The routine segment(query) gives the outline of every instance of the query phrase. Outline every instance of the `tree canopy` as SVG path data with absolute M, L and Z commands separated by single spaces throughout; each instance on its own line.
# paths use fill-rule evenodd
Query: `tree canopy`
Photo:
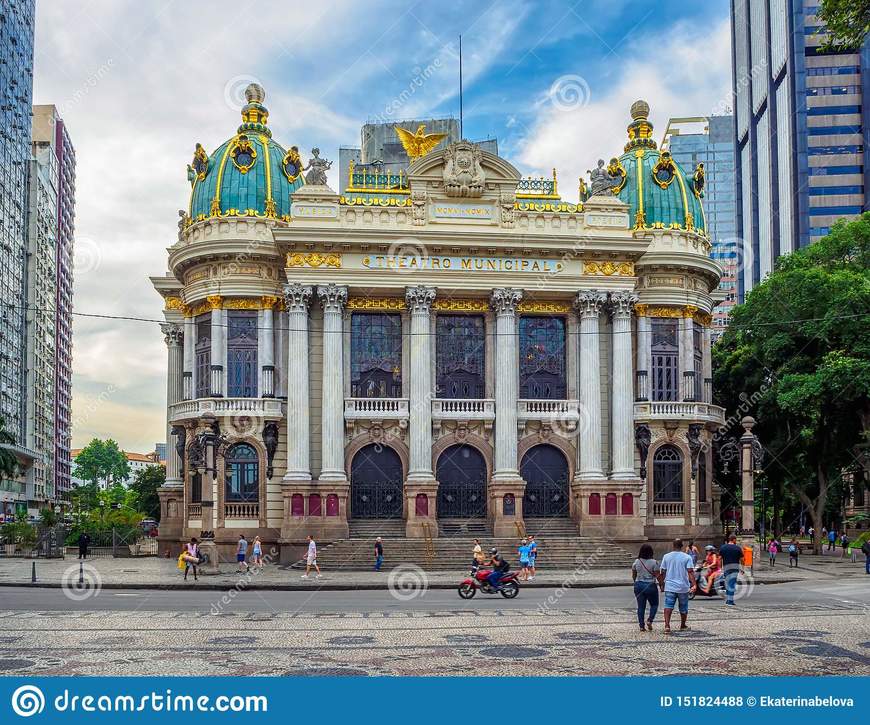
M 19 465 L 18 460 L 14 453 L 5 446 L 14 446 L 17 442 L 15 435 L 6 429 L 6 423 L 4 418 L 0 417 L 0 478 L 13 478 L 19 473 Z
M 105 487 L 124 481 L 129 475 L 130 469 L 126 456 L 115 441 L 110 439 L 104 441 L 95 438 L 85 447 L 81 451 L 74 461 L 75 467 L 72 475 L 93 484 L 101 484 Z
M 160 465 L 152 465 L 136 472 L 135 476 L 129 487 L 131 497 L 130 506 L 136 510 L 143 512 L 148 516 L 159 521 L 160 515 L 160 504 L 157 489 L 165 483 L 165 468 Z
M 759 421 L 755 431 L 768 453 L 764 474 L 772 486 L 781 486 L 799 499 L 811 517 L 817 530 L 821 530 L 830 496 L 840 499 L 843 470 L 856 464 L 855 445 L 870 439 L 870 254 L 870 212 L 852 222 L 839 221 L 825 238 L 778 260 L 774 271 L 747 295 L 745 303 L 734 308 L 731 324 L 714 348 L 714 386 L 718 400 L 730 413 L 739 410 L 736 423 L 743 414 L 753 415 Z
M 830 37 L 830 45 L 853 49 L 859 48 L 870 29 L 870 0 L 821 0 L 818 13 L 818 17 L 823 23 Z

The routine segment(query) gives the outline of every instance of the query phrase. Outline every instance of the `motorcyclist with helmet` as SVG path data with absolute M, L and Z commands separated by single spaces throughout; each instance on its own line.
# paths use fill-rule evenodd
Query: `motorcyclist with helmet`
M 498 552 L 496 548 L 490 550 L 489 560 L 485 566 L 491 567 L 492 571 L 486 579 L 495 592 L 500 589 L 500 578 L 509 571 L 509 565 Z
M 716 579 L 722 569 L 721 559 L 715 547 L 708 544 L 705 548 L 706 556 L 698 572 L 703 575 L 706 579 L 704 590 L 705 594 L 710 594 L 714 585 Z

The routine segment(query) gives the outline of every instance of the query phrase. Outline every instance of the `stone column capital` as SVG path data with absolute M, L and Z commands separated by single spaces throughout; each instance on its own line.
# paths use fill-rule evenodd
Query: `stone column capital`
M 184 336 L 181 324 L 165 322 L 160 324 L 160 328 L 164 335 L 164 341 L 168 347 L 179 347 L 183 342 Z
M 435 299 L 436 295 L 436 288 L 429 286 L 416 286 L 412 287 L 407 287 L 405 296 L 408 309 L 412 314 L 417 313 L 423 313 L 428 314 Z
M 346 286 L 341 286 L 330 283 L 326 285 L 321 285 L 317 287 L 317 292 L 325 311 L 336 312 L 341 312 L 348 299 L 348 291 Z
M 523 292 L 521 289 L 509 288 L 497 288 L 492 290 L 491 297 L 491 304 L 497 315 L 498 316 L 512 316 L 516 314 L 516 310 L 523 297 Z
M 610 294 L 610 306 L 611 314 L 615 317 L 625 317 L 630 318 L 639 299 L 638 295 L 629 291 L 618 291 Z
M 295 312 L 307 312 L 311 297 L 313 293 L 313 287 L 296 283 L 290 283 L 283 286 L 283 293 L 286 306 L 288 311 Z
M 589 290 L 579 292 L 576 297 L 573 305 L 581 317 L 598 317 L 607 300 L 607 293 L 600 290 Z

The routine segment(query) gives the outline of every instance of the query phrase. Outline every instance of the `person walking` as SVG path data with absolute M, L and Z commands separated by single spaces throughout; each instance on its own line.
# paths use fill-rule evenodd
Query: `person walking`
M 528 535 L 529 559 L 529 571 L 530 575 L 527 580 L 531 581 L 534 580 L 536 575 L 536 560 L 538 552 L 538 546 L 534 535 Z
M 832 528 L 828 533 L 828 551 L 835 552 L 836 548 L 837 534 L 836 530 Z
M 815 533 L 815 529 L 811 526 L 808 530 L 808 536 L 809 534 L 811 549 L 814 545 Z
M 384 557 L 383 554 L 383 546 L 381 537 L 377 537 L 375 543 L 374 548 L 375 558 L 374 571 L 380 572 Z
M 530 549 L 527 538 L 523 538 L 518 548 L 518 552 L 521 569 L 519 577 L 522 581 L 527 581 L 530 575 L 529 564 L 529 553 Z
M 673 541 L 672 550 L 663 556 L 660 566 L 664 579 L 663 589 L 665 596 L 664 617 L 665 627 L 664 634 L 671 634 L 671 617 L 675 604 L 679 603 L 680 621 L 680 630 L 688 630 L 687 619 L 688 611 L 689 593 L 696 589 L 696 580 L 691 556 L 683 550 L 683 541 L 678 538 Z
M 776 539 L 772 538 L 769 543 L 767 548 L 769 556 L 769 566 L 775 566 L 776 558 L 778 551 L 778 543 Z
M 89 534 L 82 532 L 78 538 L 78 544 L 79 552 L 78 559 L 86 559 L 88 554 L 88 549 L 91 540 Z
M 694 541 L 695 540 L 689 540 L 687 547 L 687 553 L 692 557 L 693 561 L 693 566 L 697 566 L 700 556 L 700 552 Z
M 262 544 L 259 536 L 257 535 L 254 539 L 252 546 L 252 565 L 260 567 L 263 565 L 262 554 Z
M 788 546 L 789 560 L 789 568 L 798 568 L 799 544 L 797 537 L 793 537 Z
M 309 577 L 310 571 L 312 566 L 316 569 L 316 578 L 321 578 L 321 572 L 317 563 L 317 549 L 316 544 L 312 536 L 308 534 L 308 546 L 306 562 L 306 569 L 305 574 L 300 577 L 304 579 Z
M 842 551 L 842 557 L 845 558 L 848 548 L 850 541 L 849 537 L 844 530 L 839 539 Z
M 735 594 L 737 579 L 740 572 L 740 567 L 743 562 L 743 551 L 741 547 L 737 545 L 737 537 L 734 533 L 728 536 L 727 542 L 720 547 L 719 554 L 721 559 L 725 579 L 726 591 L 725 605 L 735 606 Z
M 865 540 L 861 547 L 861 551 L 865 556 L 865 574 L 870 575 L 870 540 Z
M 184 570 L 184 580 L 187 581 L 189 570 L 193 570 L 194 581 L 198 581 L 198 565 L 200 560 L 199 556 L 198 541 L 196 537 L 192 537 L 189 543 L 186 545 L 183 560 L 185 565 Z
M 240 534 L 236 552 L 238 567 L 238 571 L 243 572 L 248 571 L 248 565 L 246 561 L 248 546 L 248 542 L 243 534 Z
M 472 567 L 479 567 L 483 565 L 484 559 L 484 554 L 479 539 L 474 539 L 473 553 L 472 562 Z
M 640 631 L 652 630 L 655 617 L 659 604 L 659 589 L 661 581 L 661 571 L 658 561 L 654 558 L 652 546 L 644 543 L 640 548 L 638 555 L 632 565 L 632 576 L 634 583 L 634 593 L 637 604 L 637 614 Z M 647 618 L 646 613 L 646 606 L 649 605 L 649 613 Z

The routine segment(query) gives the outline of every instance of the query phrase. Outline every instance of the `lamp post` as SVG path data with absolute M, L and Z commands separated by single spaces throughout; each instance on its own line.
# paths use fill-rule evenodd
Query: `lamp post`
M 218 470 L 217 464 L 218 458 L 224 455 L 228 442 L 227 438 L 221 431 L 217 418 L 212 413 L 204 413 L 201 420 L 209 427 L 195 436 L 190 446 L 188 464 L 200 475 L 202 483 L 201 490 L 202 527 L 199 546 L 203 561 L 199 570 L 204 574 L 220 574 L 218 549 L 214 539 L 214 509 L 213 486 Z

